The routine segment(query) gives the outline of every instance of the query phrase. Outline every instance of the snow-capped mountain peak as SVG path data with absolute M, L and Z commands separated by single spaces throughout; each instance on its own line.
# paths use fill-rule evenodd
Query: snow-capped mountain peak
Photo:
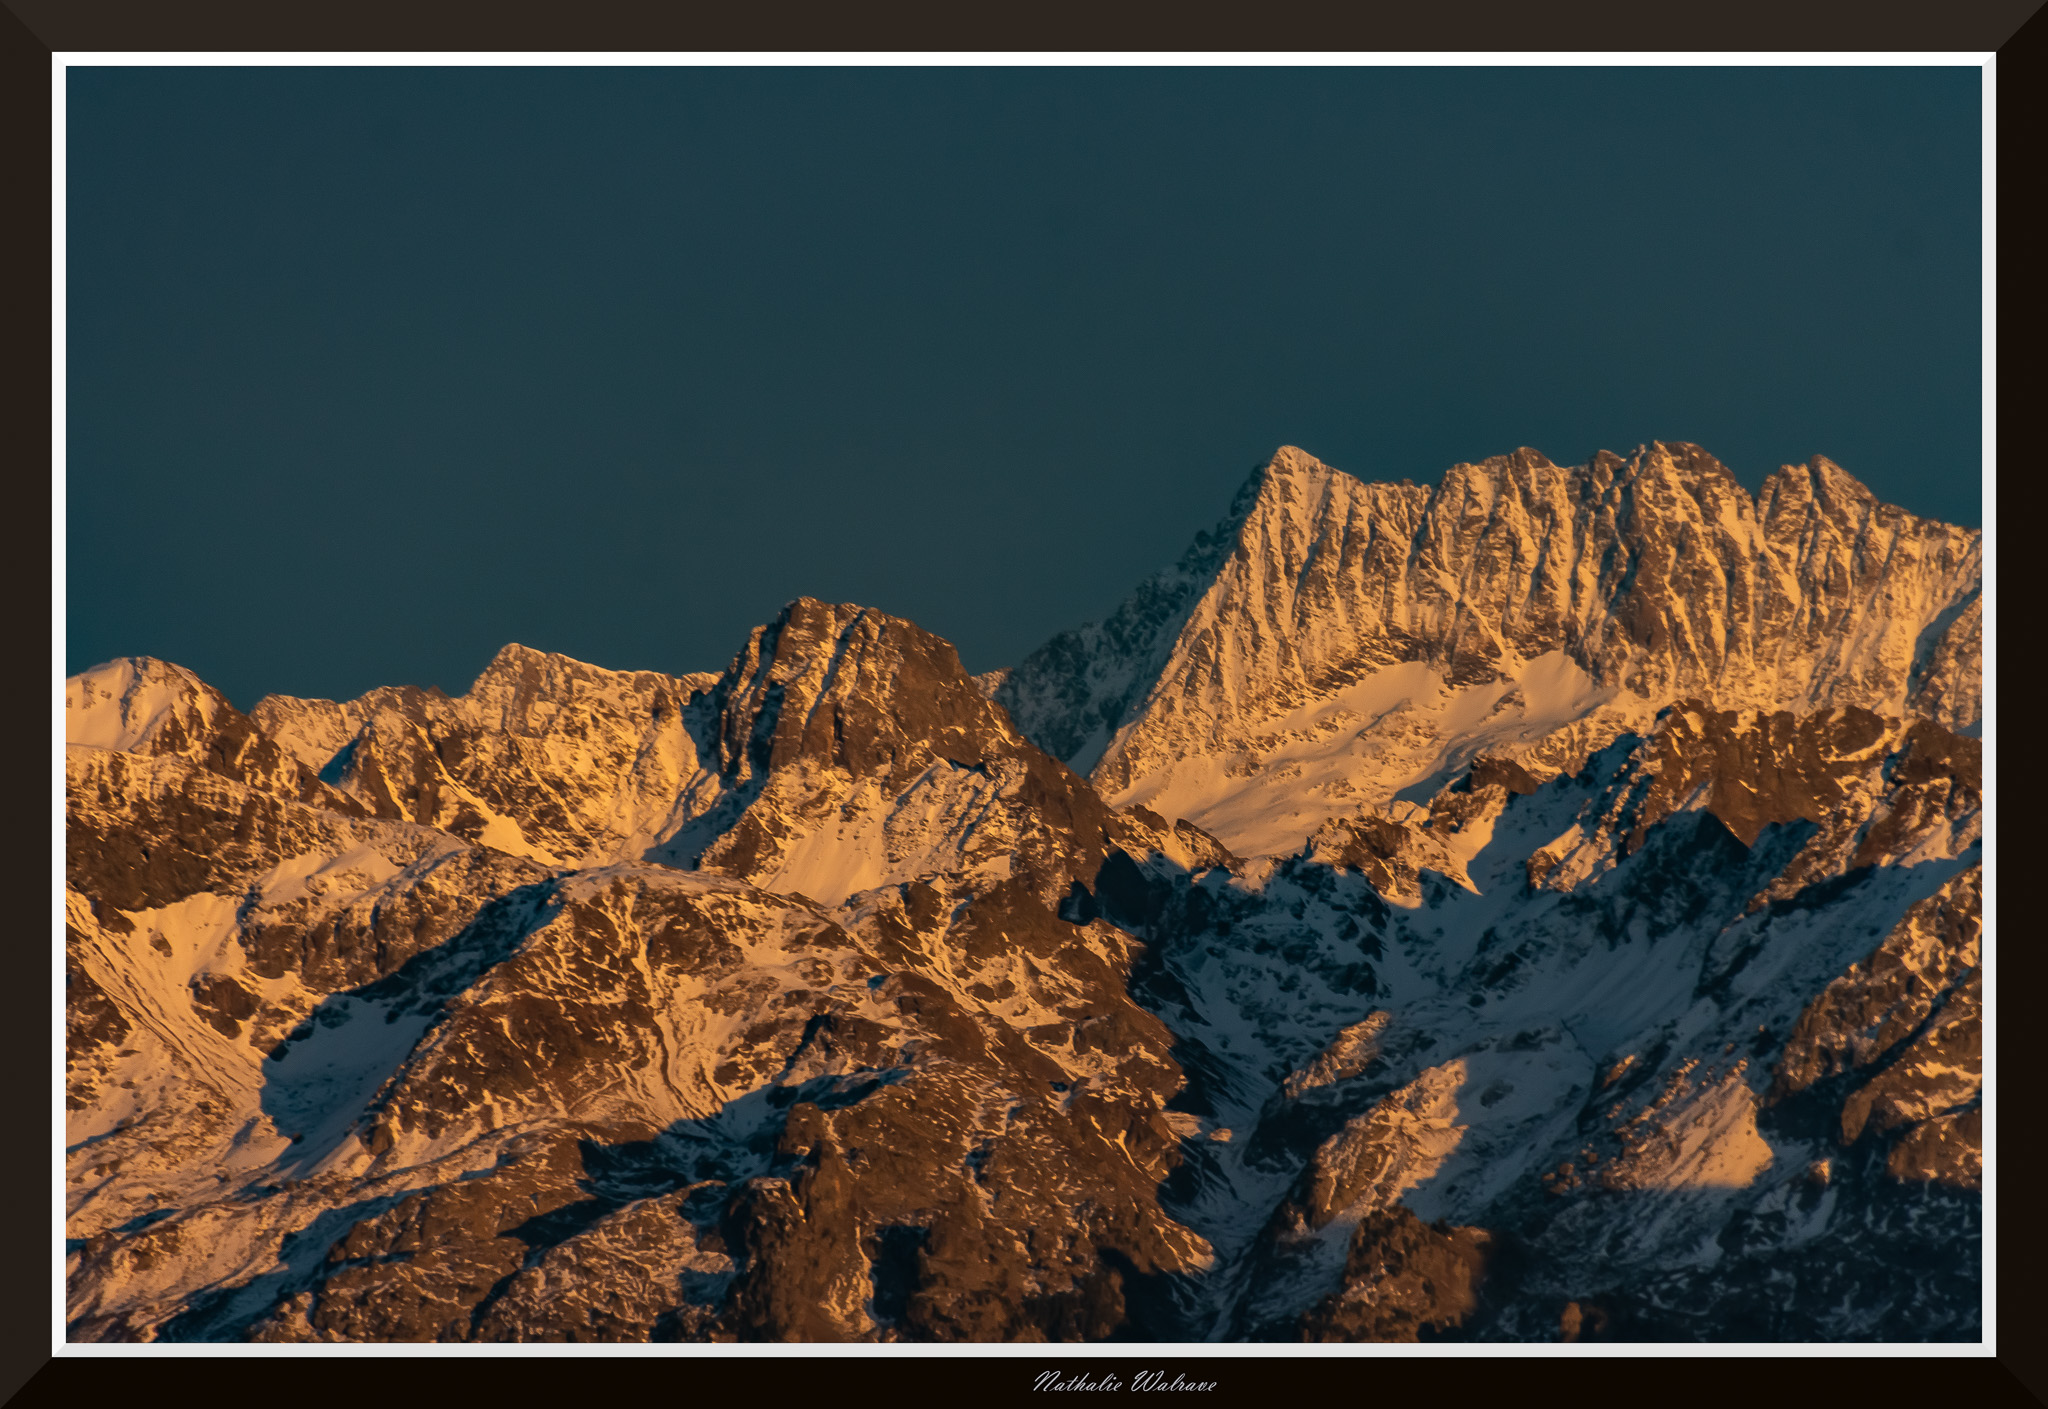
M 1113 801 L 1195 820 L 1240 853 L 1288 853 L 1324 819 L 1355 806 L 1425 801 L 1447 775 L 1482 752 L 1514 758 L 1543 774 L 1576 767 L 1589 752 L 1683 694 L 1741 707 L 1805 709 L 1853 704 L 1969 729 L 1981 708 L 1966 662 L 1979 629 L 1980 536 L 1888 507 L 1828 460 L 1781 469 L 1752 497 L 1714 457 L 1692 444 L 1651 442 L 1626 459 L 1604 452 L 1580 467 L 1559 467 L 1531 448 L 1447 470 L 1437 487 L 1361 482 L 1287 446 L 1247 481 L 1226 520 L 1101 624 L 1062 634 L 1008 673 L 995 694 L 1029 736 L 1089 775 Z

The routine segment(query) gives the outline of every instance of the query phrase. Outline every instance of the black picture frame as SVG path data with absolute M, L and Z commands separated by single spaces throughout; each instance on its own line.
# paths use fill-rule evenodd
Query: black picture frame
M 2000 418 L 2024 426 L 2036 394 L 2029 345 L 2040 322 L 2040 261 L 2031 257 L 2047 24 L 2034 13 L 2042 0 L 1991 0 L 1945 6 L 1773 0 L 1683 8 L 1600 2 L 1539 6 L 1503 1 L 1357 16 L 1332 25 L 1284 10 L 1228 20 L 1185 14 L 1143 25 L 1100 15 L 1074 26 L 1055 16 L 956 15 L 920 25 L 846 10 L 794 29 L 783 12 L 647 14 L 621 6 L 473 10 L 380 4 L 304 7 L 5 0 L 0 26 L 7 224 L 16 247 L 4 279 L 11 439 L 16 454 L 15 503 L 30 546 L 7 556 L 22 581 L 20 618 L 51 588 L 38 525 L 50 522 L 51 482 L 30 467 L 50 464 L 51 102 L 55 53 L 85 51 L 661 51 L 806 48 L 816 50 L 936 49 L 1241 50 L 1997 52 L 1998 365 Z M 2018 1174 L 2001 1208 L 1996 1261 L 2003 1334 L 1995 1358 L 1574 1359 L 1213 1356 L 1102 1358 L 911 1356 L 857 1359 L 763 1347 L 748 1357 L 599 1360 L 482 1356 L 302 1360 L 282 1375 L 272 1363 L 199 1355 L 91 1359 L 51 1356 L 52 1288 L 45 1219 L 51 1206 L 46 1120 L 54 950 L 32 923 L 10 957 L 6 1000 L 14 1020 L 0 1023 L 16 1112 L 13 1157 L 2 1163 L 14 1234 L 0 1244 L 0 1402 L 41 1407 L 188 1395 L 289 1404 L 329 1396 L 397 1403 L 653 1394 L 657 1402 L 794 1395 L 879 1395 L 892 1402 L 1005 1402 L 1030 1396 L 1045 1370 L 1133 1379 L 1145 1369 L 1218 1384 L 1203 1402 L 1254 1403 L 1303 1394 L 1338 1402 L 1415 1395 L 1462 1400 L 1492 1396 L 1645 1394 L 1773 1401 L 1799 1394 L 1910 1396 L 1965 1404 L 2048 1403 L 2048 1378 L 2030 1322 L 2038 1221 Z M 2000 1164 L 2029 1170 L 2028 1098 L 2036 1061 L 2023 1031 L 2004 1071 L 2012 1116 L 1998 1132 Z M 2001 954 L 2008 1012 L 2024 1013 L 2038 963 L 2022 937 Z M 47 738 L 48 697 L 17 685 L 18 738 Z M 2001 477 L 2007 522 L 2027 522 L 2028 464 Z

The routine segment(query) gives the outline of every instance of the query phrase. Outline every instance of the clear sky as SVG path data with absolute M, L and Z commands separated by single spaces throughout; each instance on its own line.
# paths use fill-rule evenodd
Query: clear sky
M 1531 445 L 1562 464 L 1655 439 L 1698 441 L 1753 488 L 1777 465 L 1823 453 L 1905 508 L 1973 526 L 1980 521 L 1980 72 L 1962 69 L 869 70 L 71 69 L 67 91 L 68 669 L 141 653 L 188 665 L 245 708 L 266 692 L 343 697 L 395 682 L 460 689 L 510 640 L 616 668 L 717 669 L 793 596 L 862 602 L 909 618 L 955 642 L 970 670 L 1011 664 L 1055 631 L 1102 615 L 1218 517 L 1251 467 L 1288 442 L 1360 477 L 1434 481 L 1447 465 Z

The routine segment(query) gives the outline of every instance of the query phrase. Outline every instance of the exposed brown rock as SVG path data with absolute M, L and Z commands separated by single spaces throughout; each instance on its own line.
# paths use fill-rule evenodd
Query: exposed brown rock
M 1459 1326 L 1477 1310 L 1493 1241 L 1485 1229 L 1427 1224 L 1399 1205 L 1367 1214 L 1354 1232 L 1346 1259 L 1343 1288 L 1303 1316 L 1302 1340 L 1314 1342 L 1415 1342 L 1426 1331 L 1441 1331 Z
M 1936 1182 L 1974 1191 L 1982 1185 L 1982 1107 L 1972 1106 L 1967 1109 L 1927 1119 L 1909 1128 L 1887 1158 L 1886 1170 L 1894 1179 Z

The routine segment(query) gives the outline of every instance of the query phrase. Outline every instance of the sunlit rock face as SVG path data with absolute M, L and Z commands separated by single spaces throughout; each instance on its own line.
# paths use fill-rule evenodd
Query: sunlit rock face
M 73 1339 L 216 1341 L 1968 1340 L 1979 1336 L 1983 961 L 1979 536 L 1885 507 L 1828 461 L 1780 471 L 1753 497 L 1696 446 L 1658 445 L 1564 469 L 1525 449 L 1420 486 L 1361 483 L 1288 448 L 1252 476 L 1224 521 L 1106 622 L 1063 635 L 1010 671 L 970 678 L 946 641 L 871 608 L 801 599 L 751 633 L 722 672 L 616 671 L 509 645 L 463 696 L 394 687 L 342 702 L 267 697 L 245 716 L 189 671 L 149 658 L 114 662 L 67 682 L 67 1291 Z
M 1969 731 L 1979 721 L 1980 535 L 1885 506 L 1829 460 L 1777 471 L 1754 497 L 1698 446 L 1661 443 L 1565 469 L 1529 449 L 1448 470 L 1437 487 L 1362 482 L 1288 446 L 1246 482 L 1227 517 L 1104 622 L 1061 634 L 1007 674 L 995 693 L 1028 736 L 1090 777 L 1110 800 L 1196 821 L 1241 855 L 1285 853 L 1328 817 L 1396 802 L 1423 803 L 1480 753 L 1518 760 L 1540 777 L 1578 770 L 1587 754 L 1684 696 L 1727 709 L 1810 711 L 1850 705 Z

